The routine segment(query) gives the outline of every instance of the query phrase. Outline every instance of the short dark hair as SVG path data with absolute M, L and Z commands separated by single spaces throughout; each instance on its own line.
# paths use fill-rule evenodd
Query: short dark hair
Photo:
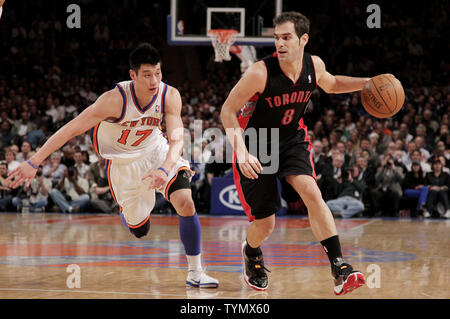
M 137 73 L 142 64 L 146 64 L 155 65 L 159 63 L 161 59 L 158 50 L 148 43 L 142 43 L 131 52 L 129 56 L 129 60 L 130 68 Z
M 287 11 L 289 12 L 284 12 L 277 16 L 273 21 L 274 26 L 286 23 L 287 22 L 291 22 L 295 25 L 294 26 L 296 33 L 299 38 L 305 33 L 309 33 L 310 23 L 309 19 L 305 16 L 300 13 L 293 11 Z

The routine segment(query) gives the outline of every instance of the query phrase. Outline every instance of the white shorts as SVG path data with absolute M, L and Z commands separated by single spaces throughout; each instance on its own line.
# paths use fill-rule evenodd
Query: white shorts
M 155 189 L 149 189 L 150 179 L 142 180 L 143 176 L 151 169 L 156 169 L 161 166 L 163 160 L 153 161 L 148 155 L 137 159 L 113 159 L 107 161 L 107 174 L 112 195 L 120 207 L 124 219 L 128 226 L 132 228 L 137 228 L 147 221 L 154 206 L 155 202 Z M 167 195 L 170 186 L 176 178 L 179 171 L 184 170 L 191 172 L 188 161 L 180 157 L 168 175 L 167 183 L 159 190 L 168 200 Z

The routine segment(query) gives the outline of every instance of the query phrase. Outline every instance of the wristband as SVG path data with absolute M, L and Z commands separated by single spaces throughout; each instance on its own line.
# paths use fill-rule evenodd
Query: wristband
M 32 167 L 36 169 L 40 168 L 39 167 L 35 165 L 29 160 L 25 161 Z
M 160 167 L 158 169 L 164 172 L 168 178 L 168 173 L 164 168 Z

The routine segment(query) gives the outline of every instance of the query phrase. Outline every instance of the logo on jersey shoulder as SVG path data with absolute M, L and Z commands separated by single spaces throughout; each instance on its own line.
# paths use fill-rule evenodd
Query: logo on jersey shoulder
M 241 116 L 244 117 L 248 117 L 252 115 L 256 106 L 256 101 L 250 101 L 246 103 L 241 110 Z
M 161 105 L 157 104 L 155 106 L 155 112 L 160 112 L 160 106 Z

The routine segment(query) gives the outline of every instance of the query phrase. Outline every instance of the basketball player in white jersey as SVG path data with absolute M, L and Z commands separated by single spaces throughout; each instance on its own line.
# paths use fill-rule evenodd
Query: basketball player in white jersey
M 132 80 L 117 83 L 114 89 L 104 93 L 78 116 L 54 133 L 37 153 L 10 173 L 8 179 L 12 180 L 11 187 L 15 188 L 23 183 L 30 184 L 39 166 L 46 158 L 72 138 L 90 130 L 94 147 L 99 154 L 108 160 L 107 173 L 111 191 L 121 210 L 121 218 L 132 234 L 139 238 L 147 234 L 150 227 L 150 214 L 155 204 L 155 190 L 160 191 L 171 203 L 179 215 L 180 237 L 186 252 L 188 264 L 187 286 L 214 288 L 218 287 L 218 281 L 205 274 L 201 264 L 200 244 L 201 230 L 198 216 L 191 196 L 190 181 L 192 173 L 189 168 L 189 163 L 181 157 L 183 145 L 183 126 L 180 113 L 182 104 L 178 90 L 162 82 L 159 52 L 149 44 L 143 43 L 130 54 L 130 76 Z M 163 136 L 159 127 L 164 114 L 168 140 Z

